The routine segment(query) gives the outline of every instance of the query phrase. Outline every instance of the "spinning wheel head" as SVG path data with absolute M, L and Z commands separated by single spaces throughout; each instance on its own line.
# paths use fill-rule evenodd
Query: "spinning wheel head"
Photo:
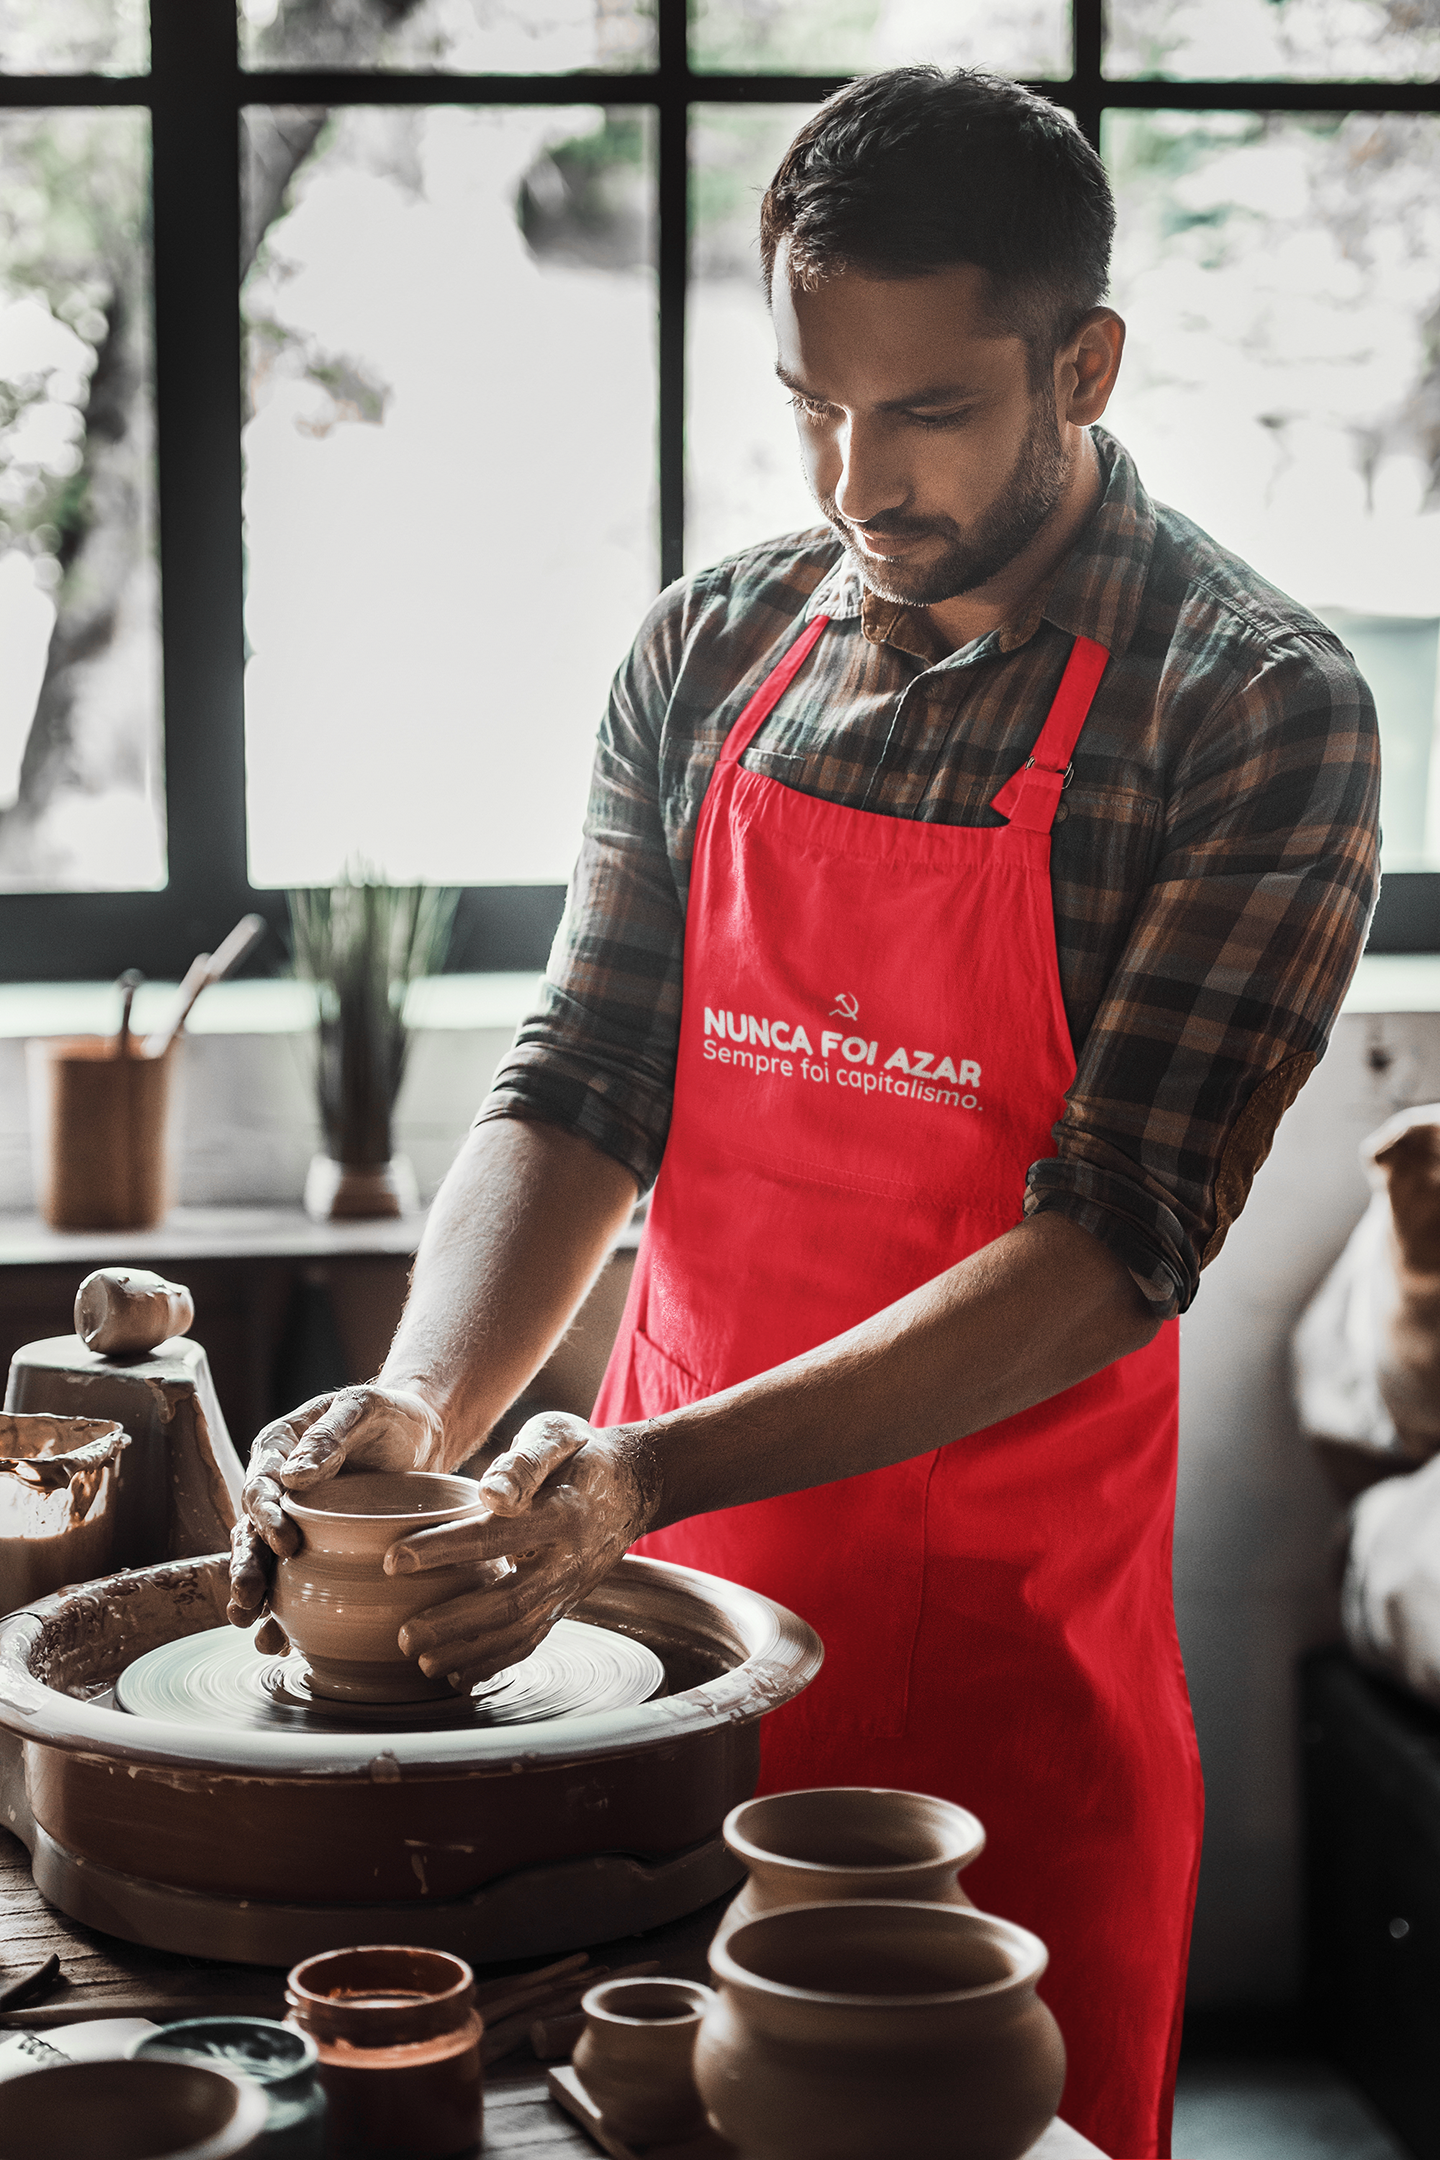
M 117 1707 L 132 1714 L 194 1728 L 338 1731 L 472 1729 L 545 1722 L 642 1704 L 664 1690 L 666 1672 L 656 1652 L 626 1635 L 585 1622 L 561 1620 L 534 1654 L 466 1696 L 407 1704 L 344 1703 L 313 1693 L 301 1659 L 270 1659 L 256 1649 L 252 1635 L 227 1626 L 176 1639 L 142 1655 L 125 1669 L 116 1686 Z

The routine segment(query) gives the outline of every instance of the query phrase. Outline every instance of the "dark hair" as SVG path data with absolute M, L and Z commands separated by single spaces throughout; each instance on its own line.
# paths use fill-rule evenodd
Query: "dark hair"
M 760 232 L 767 295 L 779 245 L 788 242 L 788 274 L 807 286 L 848 268 L 879 278 L 909 279 L 960 263 L 975 264 L 990 273 L 994 314 L 1046 365 L 1081 317 L 1104 298 L 1115 209 L 1104 166 L 1066 112 L 1012 82 L 965 68 L 950 73 L 917 64 L 860 78 L 830 97 L 796 135 L 763 199 Z

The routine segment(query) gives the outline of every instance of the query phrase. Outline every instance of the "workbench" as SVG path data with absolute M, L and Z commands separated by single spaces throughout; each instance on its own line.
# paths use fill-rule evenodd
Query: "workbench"
M 30 2009 L 0 2013 L 0 2032 L 43 2029 L 84 2018 L 147 2017 L 159 2022 L 214 2014 L 283 2017 L 284 1973 L 277 1969 L 211 1963 L 120 1942 L 73 1922 L 47 1904 L 33 1885 L 27 1851 L 15 1837 L 0 1829 L 0 1987 L 57 1952 L 66 1983 Z M 485 2155 L 523 2152 L 528 2160 L 596 2160 L 597 2146 L 547 2095 L 545 2067 L 525 2056 L 490 2066 L 485 2075 Z M 596 1960 L 613 1965 L 659 1956 L 667 1973 L 706 1980 L 705 1950 L 726 1900 L 718 1904 L 642 1938 L 596 1948 Z M 1055 2121 L 1025 2160 L 1105 2160 L 1097 2148 L 1063 2122 Z
M 150 1269 L 190 1287 L 197 1310 L 192 1335 L 204 1345 L 232 1440 L 244 1460 L 254 1434 L 267 1422 L 317 1393 L 374 1375 L 382 1363 L 397 1324 L 425 1219 L 423 1213 L 370 1221 L 315 1223 L 297 1206 L 175 1206 L 159 1225 L 148 1231 L 56 1231 L 34 1214 L 0 1214 L 0 1373 L 23 1344 L 69 1332 L 78 1283 L 95 1268 L 117 1264 Z M 609 1259 L 557 1350 L 496 1431 L 503 1439 L 537 1409 L 563 1409 L 586 1415 L 598 1390 L 627 1291 L 640 1229 L 633 1224 L 621 1232 Z
M 146 2017 L 160 2023 L 184 2017 L 227 2014 L 283 2018 L 285 1974 L 278 1969 L 208 1963 L 121 1942 L 73 1922 L 46 1903 L 32 1883 L 28 1853 L 17 1839 L 0 1829 L 0 1987 L 58 1952 L 66 1983 L 32 2008 L 0 2013 L 0 2033 L 109 2017 Z M 548 2098 L 545 2071 L 527 2055 L 491 2066 L 485 2076 L 485 2155 L 524 2151 L 527 2160 L 596 2160 L 597 2149 L 586 2134 Z M 596 1953 L 607 1962 L 623 1962 L 621 1947 L 632 1956 L 659 1954 L 661 1944 L 696 1977 L 704 1977 L 704 1947 L 718 1915 L 714 1910 L 649 1936 L 642 1952 L 637 1941 Z

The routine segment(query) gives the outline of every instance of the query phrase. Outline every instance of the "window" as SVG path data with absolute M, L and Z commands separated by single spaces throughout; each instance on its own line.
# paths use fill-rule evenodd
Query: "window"
M 7 924 L 0 965 L 10 978 L 176 973 L 250 905 L 280 919 L 280 889 L 359 865 L 466 886 L 453 966 L 539 966 L 559 910 L 604 686 L 658 582 L 810 516 L 770 358 L 753 252 L 757 197 L 798 119 L 848 74 L 914 57 L 1004 69 L 1070 108 L 1110 161 L 1122 209 L 1114 295 L 1132 330 L 1114 421 L 1149 483 L 1335 624 L 1371 676 L 1386 732 L 1386 878 L 1375 945 L 1440 950 L 1440 757 L 1435 754 L 1440 581 L 1440 30 L 1400 0 L 1110 0 L 992 0 L 400 0 L 242 0 L 59 0 L 0 0 L 0 878 Z

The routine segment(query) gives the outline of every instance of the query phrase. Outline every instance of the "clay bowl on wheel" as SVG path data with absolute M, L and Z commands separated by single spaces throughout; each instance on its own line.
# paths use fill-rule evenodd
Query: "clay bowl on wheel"
M 986 1842 L 983 1825 L 963 1807 L 930 1795 L 888 1789 L 838 1787 L 777 1793 L 745 1802 L 731 1811 L 722 1827 L 727 1846 L 750 1874 L 722 1923 L 723 1933 L 765 1911 L 791 1905 L 877 1899 L 972 1904 L 957 1880 L 958 1872 L 979 1856 Z
M 461 1595 L 480 1581 L 481 1562 L 404 1575 L 385 1574 L 384 1553 L 399 1537 L 461 1519 L 482 1509 L 478 1482 L 465 1477 L 429 1472 L 343 1474 L 302 1494 L 286 1494 L 282 1505 L 302 1533 L 300 1551 L 278 1563 L 270 1606 L 309 1667 L 311 1693 L 335 1700 L 378 1703 L 426 1701 L 453 1693 L 445 1674 L 430 1679 L 400 1647 L 399 1630 L 413 1614 Z

